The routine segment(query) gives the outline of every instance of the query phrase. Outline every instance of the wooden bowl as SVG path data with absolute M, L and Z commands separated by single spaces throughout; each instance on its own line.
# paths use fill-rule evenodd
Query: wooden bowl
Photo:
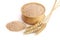
M 45 17 L 44 11 L 45 13 L 45 8 L 42 4 L 36 3 L 27 3 L 29 4 L 25 4 L 22 8 L 21 11 L 22 9 L 22 18 L 25 23 L 30 24 L 34 24 L 38 22 L 38 21 L 42 21 Z

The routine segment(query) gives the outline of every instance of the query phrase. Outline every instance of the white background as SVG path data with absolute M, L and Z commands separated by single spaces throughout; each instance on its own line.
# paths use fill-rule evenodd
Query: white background
M 52 15 L 45 29 L 38 35 L 32 34 L 28 35 L 24 35 L 23 32 L 24 31 L 16 32 L 12 32 L 7 29 L 6 26 L 7 23 L 13 21 L 17 20 L 22 21 L 21 16 L 22 12 L 21 14 L 21 7 L 25 4 L 31 2 L 36 2 L 40 3 L 44 5 L 46 9 L 45 13 L 46 15 L 50 13 L 48 12 L 50 12 L 55 0 L 0 0 L 0 40 L 60 40 L 60 7 L 55 10 Z

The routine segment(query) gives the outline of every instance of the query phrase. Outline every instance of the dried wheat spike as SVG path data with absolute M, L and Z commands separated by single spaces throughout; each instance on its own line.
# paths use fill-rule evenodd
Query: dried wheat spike
M 46 27 L 46 23 L 41 23 L 41 24 L 37 29 L 35 32 L 37 34 L 38 34 L 42 31 L 44 31 L 42 30 Z M 40 27 L 40 28 L 39 29 L 39 27 Z
M 25 32 L 23 33 L 27 34 L 34 33 L 38 34 L 46 27 L 46 23 L 38 23 L 36 24 L 26 28 Z
M 37 30 L 38 26 L 40 26 L 41 23 L 37 23 L 37 24 L 27 27 L 24 33 L 25 34 L 29 34 L 35 32 Z

